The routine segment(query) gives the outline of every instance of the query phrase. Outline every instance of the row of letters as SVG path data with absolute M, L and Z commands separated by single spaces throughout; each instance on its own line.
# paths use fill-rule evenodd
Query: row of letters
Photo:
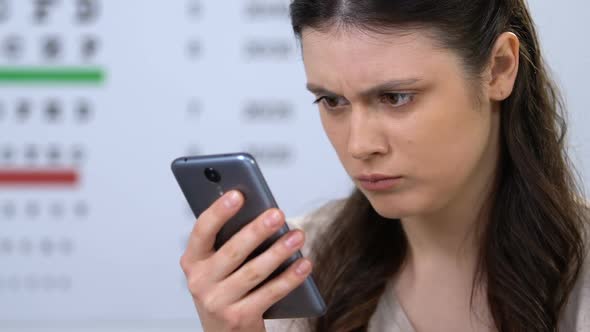
M 40 291 L 48 291 L 52 292 L 57 291 L 69 291 L 72 287 L 72 282 L 71 277 L 64 275 L 39 275 L 28 275 L 22 276 L 12 275 L 8 276 L 4 275 L 0 275 L 0 292 Z
M 52 201 L 43 202 L 26 200 L 17 202 L 7 201 L 0 203 L 0 223 L 10 223 L 16 220 L 29 221 L 34 221 L 41 220 L 44 222 L 62 222 L 66 220 L 70 220 L 80 221 L 88 215 L 89 211 L 88 204 L 83 201 L 79 201 L 68 203 Z
M 63 5 L 64 1 L 56 0 L 30 0 L 31 10 L 30 14 L 28 14 L 32 23 L 39 24 L 49 23 L 53 15 L 56 11 L 63 10 Z M 71 16 L 74 22 L 82 24 L 94 23 L 100 14 L 100 1 L 96 0 L 72 0 L 74 6 L 71 10 Z M 23 4 L 25 0 L 0 0 L 0 24 L 9 21 L 14 15 L 14 7 L 19 1 L 19 6 Z M 68 4 L 70 1 L 66 1 Z
M 74 50 L 70 50 L 67 46 L 65 41 L 61 37 L 53 35 L 42 37 L 35 45 L 31 46 L 23 36 L 19 35 L 10 35 L 0 40 L 0 59 L 13 62 L 21 60 L 29 55 L 28 52 L 35 52 L 39 59 L 45 61 L 54 61 L 66 58 L 76 58 L 82 61 L 90 61 L 95 59 L 100 49 L 100 40 L 94 36 L 84 36 L 80 37 Z M 34 47 L 34 51 L 30 50 Z M 75 54 L 66 53 L 71 52 Z
M 45 145 L 41 146 L 33 144 L 28 144 L 21 146 L 6 145 L 0 145 L 0 167 L 3 165 L 9 166 L 19 163 L 35 164 L 37 166 L 42 166 L 42 164 L 46 164 L 50 166 L 67 164 L 72 165 L 79 165 L 85 158 L 85 151 L 81 146 L 77 145 L 69 147 L 65 147 L 54 144 Z
M 92 103 L 85 99 L 80 99 L 73 101 L 64 102 L 57 98 L 50 98 L 36 102 L 31 99 L 21 99 L 19 98 L 10 103 L 0 101 L 0 126 L 4 123 L 25 123 L 36 120 L 44 121 L 48 123 L 60 123 L 64 121 L 69 121 L 77 123 L 87 123 L 93 115 L 93 107 Z
M 16 240 L 4 237 L 0 239 L 0 257 L 16 255 L 21 256 L 31 256 L 35 255 L 50 256 L 67 256 L 71 255 L 74 249 L 74 243 L 72 239 L 66 238 L 56 239 L 44 238 L 37 240 L 32 240 L 29 238 L 23 238 Z

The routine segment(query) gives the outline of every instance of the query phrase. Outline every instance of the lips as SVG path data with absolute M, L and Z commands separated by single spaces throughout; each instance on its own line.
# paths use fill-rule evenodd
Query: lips
M 390 190 L 397 186 L 402 179 L 402 176 L 390 176 L 382 174 L 369 174 L 356 177 L 358 181 L 360 186 L 364 189 L 370 191 L 383 191 Z
M 401 176 L 391 176 L 380 174 L 369 174 L 367 175 L 361 175 L 357 177 L 356 178 L 360 181 L 366 181 L 375 182 L 383 180 L 390 179 L 398 178 Z

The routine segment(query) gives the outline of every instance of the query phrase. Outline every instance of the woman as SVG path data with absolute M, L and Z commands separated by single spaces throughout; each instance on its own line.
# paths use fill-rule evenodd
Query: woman
M 336 202 L 295 223 L 306 230 L 308 240 L 304 249 L 315 263 L 313 275 L 328 306 L 327 314 L 315 320 L 266 321 L 268 330 L 290 331 L 590 331 L 590 271 L 585 266 L 586 214 L 566 152 L 564 123 L 559 96 L 544 67 L 533 23 L 523 0 L 392 0 L 386 1 L 294 0 L 291 5 L 292 24 L 301 44 L 309 90 L 315 95 L 324 129 L 357 189 L 344 202 Z M 311 262 L 304 258 L 261 288 L 248 292 L 304 243 L 302 230 L 295 230 L 264 253 L 234 272 L 247 255 L 285 221 L 280 211 L 269 211 L 253 221 L 216 253 L 211 248 L 217 231 L 239 208 L 244 198 L 234 191 L 217 201 L 199 218 L 181 262 L 205 331 L 264 331 L 263 311 L 298 285 L 311 271 Z

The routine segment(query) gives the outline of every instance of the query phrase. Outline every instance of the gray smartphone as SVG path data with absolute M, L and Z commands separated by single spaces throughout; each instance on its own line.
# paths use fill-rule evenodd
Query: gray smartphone
M 234 189 L 238 190 L 245 196 L 245 201 L 240 211 L 226 223 L 216 237 L 215 250 L 219 249 L 222 245 L 245 225 L 253 220 L 266 210 L 278 207 L 254 158 L 246 153 L 233 153 L 229 154 L 206 155 L 176 158 L 171 165 L 172 171 L 196 218 L 225 192 Z M 311 276 L 308 276 L 302 284 L 272 306 L 264 313 L 263 319 L 315 317 L 324 314 L 326 310 L 325 304 Z M 289 231 L 289 227 L 285 224 L 280 230 L 264 242 L 247 258 L 246 262 L 269 248 L 276 240 Z M 303 256 L 299 251 L 286 261 L 262 283 L 258 287 L 282 272 L 292 263 Z

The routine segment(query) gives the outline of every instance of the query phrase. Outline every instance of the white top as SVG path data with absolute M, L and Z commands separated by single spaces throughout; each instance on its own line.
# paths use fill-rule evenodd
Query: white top
M 560 331 L 569 332 L 590 332 L 590 260 L 587 258 L 579 278 L 567 304 L 560 325 Z M 394 282 L 389 282 L 369 322 L 368 332 L 379 332 L 384 331 L 393 332 L 415 332 L 403 309 L 396 299 L 392 287 Z M 299 228 L 304 230 L 306 234 L 306 242 L 302 250 L 304 256 L 309 256 L 310 246 L 316 234 L 331 221 L 338 210 L 338 206 L 342 205 L 343 201 L 334 201 L 306 216 L 287 220 L 290 228 Z M 279 319 L 277 320 L 265 320 L 266 332 L 308 332 L 304 319 Z

